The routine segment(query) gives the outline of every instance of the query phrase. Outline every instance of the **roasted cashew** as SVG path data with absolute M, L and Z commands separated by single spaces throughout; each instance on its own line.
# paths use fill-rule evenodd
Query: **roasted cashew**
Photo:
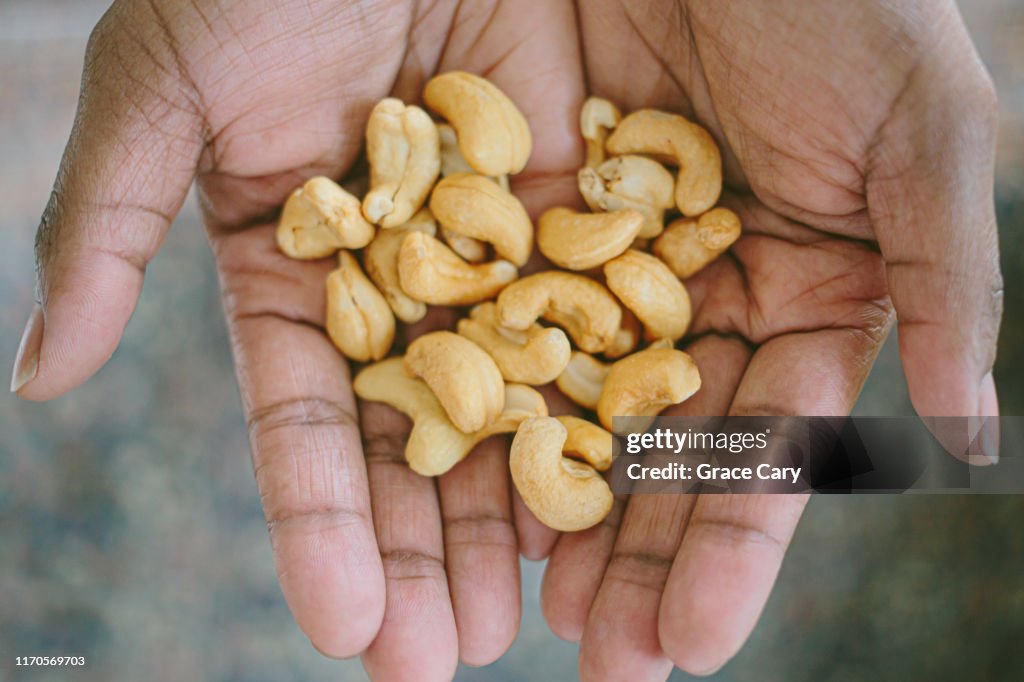
M 691 320 L 691 308 L 689 296 L 684 286 L 666 265 L 656 257 L 639 251 L 630 250 L 607 263 L 603 267 L 607 286 L 642 322 L 649 337 L 676 340 L 685 334 Z
M 509 383 L 505 387 L 505 408 L 495 422 L 479 432 L 470 435 L 458 430 L 448 418 L 441 404 L 424 381 L 408 376 L 401 357 L 395 357 L 367 366 L 356 376 L 353 386 L 356 395 L 365 400 L 385 403 L 410 417 L 414 423 L 405 448 L 405 457 L 412 470 L 424 476 L 437 476 L 446 472 L 465 457 L 478 442 L 491 435 L 514 432 L 521 422 L 531 417 L 547 415 L 547 407 L 542 396 L 530 387 Z
M 492 356 L 506 381 L 535 385 L 542 385 L 552 381 L 562 372 L 569 360 L 571 350 L 569 341 L 564 332 L 556 328 L 546 328 L 534 323 L 526 330 L 513 330 L 504 328 L 498 322 L 496 308 L 494 302 L 484 302 L 471 309 L 469 317 L 458 320 L 458 333 L 474 342 Z
M 521 172 L 531 153 L 532 139 L 526 120 L 510 99 L 493 84 L 481 77 L 461 71 L 454 71 L 435 76 L 426 84 L 423 95 L 426 105 L 446 119 L 455 129 L 462 156 L 477 173 L 488 176 L 497 176 Z
M 606 160 L 605 142 L 610 131 L 616 127 L 622 118 L 621 113 L 615 105 L 606 99 L 595 97 L 589 97 L 583 104 L 580 115 L 580 124 L 581 132 L 586 144 L 586 167 L 595 168 Z
M 438 182 L 430 198 L 430 207 L 439 224 L 446 230 L 492 244 L 498 255 L 520 267 L 526 263 L 532 250 L 533 240 L 533 227 L 529 217 L 519 200 L 512 194 L 502 189 L 493 181 L 480 175 L 458 173 L 442 179 Z
M 722 167 L 720 153 L 715 141 L 705 129 L 679 115 L 648 109 L 636 111 L 624 117 L 606 141 L 606 149 L 612 155 L 648 154 L 679 167 L 675 191 L 675 202 L 681 212 L 688 216 L 696 216 L 712 208 L 718 200 L 722 186 Z
M 597 412 L 600 422 L 608 429 L 614 431 L 613 417 L 650 417 L 650 421 L 668 406 L 682 402 L 690 397 L 700 388 L 701 382 L 697 366 L 687 353 L 672 348 L 660 346 L 646 349 L 621 359 L 612 365 L 604 381 L 597 406 Z M 639 424 L 646 420 L 636 420 L 629 430 L 639 430 Z
M 488 426 L 474 434 L 474 444 L 494 435 L 505 433 L 513 433 L 517 430 L 520 423 L 530 418 L 549 415 L 545 399 L 538 391 L 527 385 L 515 383 L 506 383 L 504 408 L 498 418 Z
M 398 270 L 398 259 L 402 242 L 411 231 L 417 231 L 433 236 L 436 232 L 436 225 L 428 209 L 423 208 L 403 225 L 394 229 L 379 230 L 374 238 L 363 252 L 363 261 L 367 275 L 384 295 L 396 317 L 407 324 L 421 320 L 426 314 L 427 308 L 426 304 L 407 295 L 401 287 Z
M 588 420 L 573 416 L 559 416 L 555 418 L 567 429 L 566 443 L 562 451 L 573 455 L 589 464 L 598 471 L 607 471 L 612 466 L 613 452 L 613 437 L 610 432 Z
M 326 282 L 326 330 L 333 343 L 346 357 L 359 362 L 378 360 L 387 355 L 393 341 L 395 329 L 394 317 L 384 297 L 363 273 L 355 257 L 346 250 L 339 253 L 339 267 L 328 274 Z
M 636 348 L 642 336 L 641 324 L 637 318 L 627 307 L 622 310 L 622 322 L 612 342 L 602 353 L 607 359 L 616 359 L 622 357 L 631 352 Z
M 553 529 L 568 532 L 592 527 L 606 517 L 612 508 L 613 496 L 607 483 L 591 465 L 565 457 L 562 452 L 577 452 L 568 436 L 580 436 L 577 430 L 570 431 L 557 419 L 549 417 L 530 418 L 519 425 L 511 447 L 509 464 L 513 480 L 526 505 L 541 522 Z
M 568 364 L 556 380 L 556 384 L 562 393 L 580 406 L 590 410 L 596 409 L 604 381 L 612 365 L 604 363 L 590 355 L 579 351 L 573 351 Z
M 664 227 L 664 212 L 674 207 L 674 180 L 670 172 L 658 162 L 645 157 L 628 155 L 610 158 L 595 168 L 585 167 L 578 172 L 579 190 L 592 211 L 613 211 L 628 208 L 640 211 L 645 218 L 638 236 L 642 238 L 652 238 L 661 233 Z
M 454 127 L 440 122 L 437 126 L 440 141 L 441 163 L 441 176 L 445 177 L 458 173 L 477 173 L 463 157 L 458 147 L 458 139 Z M 510 191 L 508 175 L 491 177 L 504 191 Z
M 738 216 L 727 208 L 715 208 L 702 215 L 699 219 L 681 218 L 671 223 L 665 231 L 654 243 L 652 249 L 655 255 L 665 262 L 677 277 L 684 279 L 693 276 L 725 251 L 738 239 L 741 233 L 741 225 Z
M 276 234 L 277 245 L 287 256 L 298 259 L 314 259 L 326 257 L 343 248 L 362 248 L 374 237 L 374 227 L 362 217 L 358 199 L 330 179 L 322 176 L 308 179 L 303 186 L 293 191 L 285 203 Z
M 501 373 L 491 356 L 468 339 L 448 331 L 439 331 L 422 335 L 409 344 L 404 360 L 406 369 L 412 375 L 423 379 L 437 397 L 452 423 L 462 432 L 471 433 L 479 431 L 496 420 L 504 408 L 504 383 Z
M 487 256 L 487 246 L 485 242 L 462 235 L 456 233 L 442 227 L 440 233 L 443 240 L 449 247 L 453 251 L 459 256 L 469 263 L 478 263 L 484 261 Z
M 590 353 L 600 353 L 613 342 L 621 323 L 622 311 L 617 301 L 603 285 L 582 275 L 552 270 L 539 273 L 521 279 L 506 287 L 497 298 L 498 319 L 501 326 L 511 329 L 526 330 L 541 317 L 563 328 L 581 349 Z
M 627 250 L 643 225 L 643 216 L 638 210 L 626 209 L 605 213 L 579 213 L 563 207 L 555 207 L 543 213 L 538 221 L 537 242 L 541 253 L 558 266 L 572 270 L 586 270 L 602 264 Z
M 437 128 L 426 112 L 414 105 L 406 105 L 396 98 L 385 98 L 378 103 L 371 112 L 366 131 L 367 158 L 370 165 L 370 189 L 363 201 L 363 213 L 367 220 L 387 228 L 399 226 L 409 220 L 422 206 L 440 172 L 441 162 Z
M 403 291 L 412 298 L 434 305 L 450 305 L 457 306 L 474 304 L 493 297 L 509 283 L 516 279 L 519 273 L 513 264 L 502 260 L 476 265 L 467 263 L 434 237 L 420 232 L 412 232 L 404 240 L 399 251 L 398 262 L 399 280 Z

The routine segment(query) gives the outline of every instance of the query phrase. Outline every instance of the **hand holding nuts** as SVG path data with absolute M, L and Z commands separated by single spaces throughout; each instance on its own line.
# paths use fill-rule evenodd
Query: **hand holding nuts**
M 533 146 L 526 120 L 509 99 L 485 79 L 461 71 L 431 78 L 424 91 L 424 103 L 448 122 L 434 122 L 421 108 L 387 97 L 370 114 L 366 135 L 371 185 L 361 201 L 327 178 L 311 178 L 286 202 L 277 234 L 279 249 L 293 258 L 321 258 L 338 251 L 339 267 L 327 276 L 326 331 L 338 350 L 355 362 L 374 362 L 358 372 L 352 387 L 361 399 L 387 403 L 414 421 L 404 452 L 412 470 L 431 477 L 448 471 L 486 437 L 515 431 L 509 462 L 512 478 L 528 508 L 545 524 L 564 532 L 596 525 L 612 508 L 612 492 L 600 472 L 611 467 L 614 416 L 633 416 L 645 423 L 670 405 L 685 401 L 700 388 L 700 374 L 691 357 L 673 346 L 687 331 L 691 316 L 689 296 L 683 282 L 724 252 L 740 235 L 739 219 L 728 209 L 713 207 L 721 190 L 721 160 L 713 139 L 699 126 L 677 115 L 645 109 L 622 116 L 610 101 L 590 97 L 580 113 L 581 132 L 587 144 L 587 166 L 579 171 L 579 189 L 592 214 L 556 206 L 541 214 L 536 229 L 537 247 L 555 267 L 518 278 L 533 253 L 535 230 L 522 204 L 508 189 L 507 174 L 521 171 Z M 411 341 L 402 357 L 387 358 L 395 335 L 395 317 L 408 324 L 424 319 L 428 305 L 475 306 L 457 322 L 457 332 L 433 331 Z M 549 417 L 545 399 L 530 386 L 554 381 L 560 391 L 591 414 L 591 420 L 571 416 Z M 366 275 L 350 250 L 362 248 Z M 678 166 L 676 179 L 661 163 Z

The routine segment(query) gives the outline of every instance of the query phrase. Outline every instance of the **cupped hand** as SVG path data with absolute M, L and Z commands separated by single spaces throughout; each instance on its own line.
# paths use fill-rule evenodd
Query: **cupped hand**
M 450 678 L 458 658 L 475 665 L 496 659 L 513 640 L 519 617 L 517 548 L 536 558 L 554 548 L 544 588 L 545 613 L 558 635 L 581 640 L 581 670 L 585 679 L 664 678 L 673 662 L 695 673 L 715 669 L 740 647 L 762 608 L 805 500 L 791 497 L 635 497 L 595 530 L 559 537 L 540 527 L 510 492 L 504 446 L 488 442 L 438 482 L 418 477 L 400 464 L 407 420 L 376 404 L 355 408 L 347 366 L 323 333 L 323 280 L 332 262 L 290 262 L 273 245 L 273 216 L 289 191 L 313 174 L 343 177 L 357 156 L 369 107 L 389 94 L 414 102 L 430 74 L 457 68 L 484 74 L 509 94 L 526 114 L 534 135 L 534 156 L 513 186 L 534 217 L 551 204 L 577 204 L 574 173 L 582 158 L 575 120 L 585 92 L 607 96 L 628 110 L 647 105 L 677 110 L 707 125 L 723 148 L 729 187 L 724 201 L 740 213 L 746 232 L 731 253 L 689 282 L 695 305 L 693 354 L 702 368 L 705 388 L 681 408 L 684 413 L 842 414 L 849 410 L 897 310 L 901 326 L 901 348 L 915 406 L 922 414 L 995 414 L 991 366 L 1000 299 L 992 200 L 992 93 L 953 7 L 942 3 L 899 12 L 869 3 L 774 3 L 759 10 L 719 3 L 647 3 L 640 15 L 626 3 L 483 2 L 479 3 L 116 2 L 90 39 L 80 111 L 38 238 L 40 304 L 31 321 L 22 370 L 18 394 L 35 400 L 54 397 L 81 383 L 110 357 L 138 297 L 144 271 L 196 179 L 221 283 L 260 490 L 284 595 L 301 627 L 321 651 L 337 657 L 360 654 L 374 678 Z
M 695 309 L 690 350 L 702 372 L 703 389 L 673 412 L 690 415 L 845 415 L 850 411 L 894 319 L 898 319 L 900 351 L 914 407 L 920 415 L 989 416 L 999 414 L 992 374 L 1002 295 L 993 201 L 994 93 L 953 3 L 807 2 L 800 0 L 766 3 L 678 2 L 634 3 L 602 0 L 580 4 L 580 26 L 589 93 L 609 97 L 627 111 L 646 106 L 678 111 L 704 124 L 724 150 L 727 191 L 722 202 L 741 216 L 745 233 L 728 254 L 687 282 Z M 767 598 L 807 498 L 787 495 L 633 495 L 596 528 L 558 539 L 547 567 L 543 592 L 544 611 L 556 634 L 581 643 L 581 675 L 584 680 L 664 679 L 674 663 L 692 673 L 711 673 L 728 660 L 750 634 Z M 970 453 L 972 462 L 987 463 L 991 448 Z

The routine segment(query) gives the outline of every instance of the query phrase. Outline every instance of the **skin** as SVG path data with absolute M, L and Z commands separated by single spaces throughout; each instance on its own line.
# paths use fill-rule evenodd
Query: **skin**
M 322 653 L 339 657 L 360 655 L 374 680 L 451 678 L 457 661 L 480 665 L 500 657 L 514 638 L 520 616 L 517 556 L 550 557 L 543 590 L 543 609 L 555 634 L 579 642 L 582 679 L 664 680 L 674 664 L 696 674 L 712 672 L 734 655 L 757 622 L 806 500 L 795 496 L 640 496 L 619 503 L 605 524 L 561 537 L 533 520 L 509 485 L 504 441 L 492 440 L 436 482 L 416 476 L 402 464 L 404 417 L 379 404 L 355 405 L 347 367 L 324 334 L 323 281 L 333 261 L 291 262 L 273 247 L 274 214 L 289 191 L 314 174 L 342 177 L 358 154 L 367 115 L 377 99 L 390 95 L 413 102 L 432 73 L 458 68 L 488 76 L 522 108 L 534 134 L 534 155 L 513 186 L 534 219 L 552 205 L 580 206 L 574 176 L 584 157 L 575 119 L 586 93 L 609 97 L 626 111 L 647 106 L 677 111 L 705 125 L 722 147 L 728 188 L 722 202 L 739 213 L 746 231 L 732 251 L 687 283 L 695 306 L 691 351 L 703 371 L 705 388 L 677 411 L 683 414 L 839 415 L 850 411 L 882 341 L 898 317 L 901 355 L 915 408 L 923 415 L 994 415 L 999 411 L 991 371 L 1002 303 L 993 202 L 994 92 L 952 3 L 933 0 L 901 4 L 788 0 L 772 3 L 658 2 L 496 2 L 374 3 L 153 0 L 115 3 L 90 39 L 79 114 L 37 239 L 41 320 L 25 344 L 41 344 L 37 371 L 18 394 L 37 401 L 59 396 L 91 376 L 112 354 L 140 292 L 145 265 L 155 254 L 195 179 L 217 265 L 252 445 L 252 457 L 284 594 L 300 627 Z

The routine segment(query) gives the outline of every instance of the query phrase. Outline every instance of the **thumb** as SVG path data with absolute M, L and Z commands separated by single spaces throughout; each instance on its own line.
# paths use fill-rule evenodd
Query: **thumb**
M 998 403 L 992 373 L 1002 308 L 1002 281 L 999 265 L 998 239 L 993 202 L 996 111 L 994 90 L 961 25 L 950 30 L 951 39 L 939 44 L 940 55 L 924 60 L 895 106 L 893 116 L 881 130 L 873 152 L 873 167 L 868 177 L 868 202 L 886 267 L 890 293 L 897 312 L 900 352 L 914 408 L 923 417 L 969 417 L 944 430 L 936 420 L 925 419 L 937 437 L 954 454 L 978 465 L 998 460 L 996 420 L 978 433 L 984 417 L 998 416 Z
M 11 390 L 28 399 L 43 400 L 59 396 L 87 379 L 108 360 L 118 343 L 140 293 L 145 267 L 155 254 L 187 194 L 201 149 L 201 117 L 190 105 L 180 71 L 162 65 L 177 63 L 168 57 L 170 44 L 156 17 L 136 16 L 147 3 L 115 4 L 93 31 L 87 48 L 81 94 L 75 122 L 52 193 L 36 237 L 37 301 L 23 335 L 12 377 Z

